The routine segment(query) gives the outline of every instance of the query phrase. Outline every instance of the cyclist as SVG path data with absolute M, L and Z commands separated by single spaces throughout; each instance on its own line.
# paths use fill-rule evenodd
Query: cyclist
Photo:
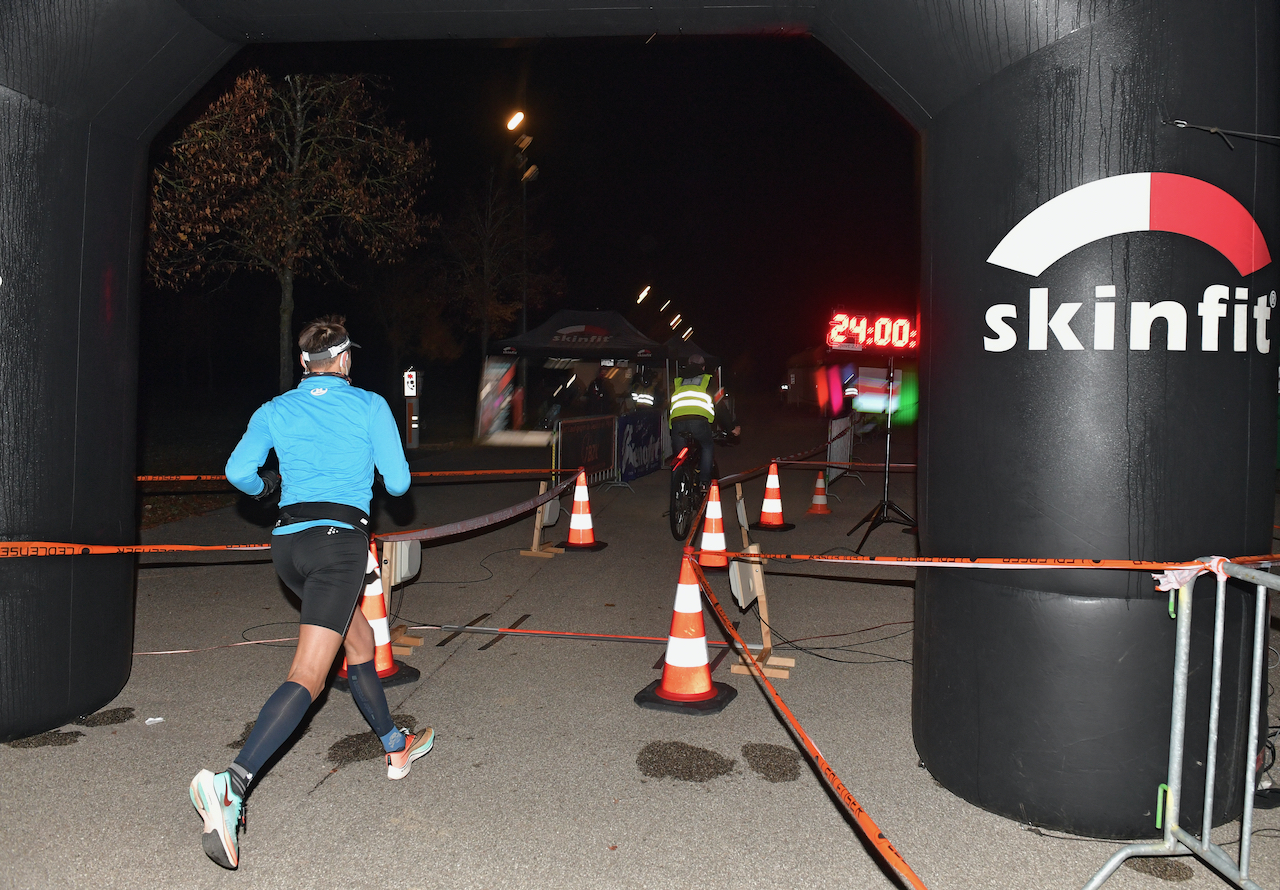
M 710 393 L 711 375 L 706 373 L 704 356 L 695 353 L 686 362 L 684 376 L 678 379 L 671 392 L 670 428 L 674 434 L 686 434 L 695 440 L 701 448 L 699 471 L 700 488 L 705 492 L 712 477 L 714 456 L 714 436 L 712 425 L 717 419 L 717 402 Z M 740 434 L 740 428 L 730 414 L 722 425 L 732 424 L 732 436 Z

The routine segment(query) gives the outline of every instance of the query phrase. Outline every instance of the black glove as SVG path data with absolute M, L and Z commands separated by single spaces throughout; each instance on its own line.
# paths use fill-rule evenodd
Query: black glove
M 263 490 L 259 494 L 251 496 L 258 501 L 264 501 L 268 499 L 276 493 L 280 487 L 281 477 L 277 472 L 267 469 L 261 469 L 257 472 L 264 484 Z

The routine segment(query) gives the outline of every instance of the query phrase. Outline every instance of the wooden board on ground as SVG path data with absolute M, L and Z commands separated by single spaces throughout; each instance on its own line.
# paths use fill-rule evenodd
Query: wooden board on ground
M 763 560 L 748 558 L 744 560 L 731 560 L 730 575 L 735 597 L 740 607 L 746 609 L 754 601 L 757 605 L 761 626 L 762 644 L 758 647 L 749 647 L 765 676 L 778 679 L 787 679 L 796 660 L 772 654 L 772 642 L 768 604 L 764 581 Z M 752 669 L 746 656 L 740 654 L 738 663 L 731 665 L 731 672 L 751 675 Z M 761 548 L 758 544 L 743 545 L 747 554 L 758 554 Z M 745 540 L 745 528 L 743 534 Z
M 554 524 L 545 522 L 551 512 L 546 509 L 549 505 L 545 504 L 534 512 L 534 522 L 535 526 L 530 550 L 519 550 L 520 555 L 533 557 L 548 558 L 565 552 L 563 548 L 556 547 L 549 543 L 542 542 L 542 532 L 545 524 Z M 539 495 L 546 494 L 549 484 L 546 480 L 539 483 Z M 558 517 L 558 508 L 555 513 Z
M 411 654 L 412 648 L 423 645 L 423 639 L 419 636 L 407 634 L 408 626 L 404 624 L 398 624 L 390 630 L 389 635 L 394 654 Z M 396 652 L 396 648 L 405 648 L 405 652 Z

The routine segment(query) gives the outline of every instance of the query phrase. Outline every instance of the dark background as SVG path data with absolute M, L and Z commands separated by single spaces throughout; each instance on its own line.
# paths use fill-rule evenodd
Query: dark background
M 530 328 L 559 308 L 618 309 L 646 332 L 658 333 L 656 311 L 667 298 L 694 328 L 693 340 L 724 359 L 736 387 L 775 389 L 789 355 L 821 342 L 834 308 L 915 313 L 920 272 L 916 133 L 827 49 L 811 38 L 666 38 L 641 39 L 261 45 L 245 47 L 153 141 L 152 159 L 244 70 L 257 67 L 277 77 L 291 72 L 360 72 L 375 75 L 385 87 L 378 96 L 412 139 L 428 139 L 436 171 L 423 197 L 423 208 L 447 221 L 468 189 L 481 190 L 490 169 L 506 170 L 513 138 L 504 125 L 513 109 L 523 109 L 539 178 L 529 186 L 530 230 L 546 230 L 555 239 L 552 259 L 567 283 L 561 303 L 530 311 Z M 278 286 L 271 277 L 243 275 L 178 294 L 144 286 L 142 387 L 144 432 L 150 411 L 221 403 L 250 407 L 274 394 Z M 296 291 L 295 328 L 322 312 L 343 312 L 364 348 L 359 354 L 355 382 L 393 397 L 398 371 L 384 359 L 370 311 L 357 286 L 301 280 Z M 481 360 L 475 336 L 459 361 L 423 368 L 424 410 L 468 424 Z M 635 297 L 647 283 L 654 288 L 644 305 L 635 306 Z

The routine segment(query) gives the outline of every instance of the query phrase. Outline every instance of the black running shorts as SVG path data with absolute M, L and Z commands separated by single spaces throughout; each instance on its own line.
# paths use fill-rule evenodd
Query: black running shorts
M 325 525 L 313 527 L 294 533 L 273 535 L 271 550 L 273 564 L 279 576 L 291 590 L 301 598 L 301 623 L 326 627 L 344 636 L 363 591 L 369 557 L 369 540 L 364 532 L 349 528 Z

